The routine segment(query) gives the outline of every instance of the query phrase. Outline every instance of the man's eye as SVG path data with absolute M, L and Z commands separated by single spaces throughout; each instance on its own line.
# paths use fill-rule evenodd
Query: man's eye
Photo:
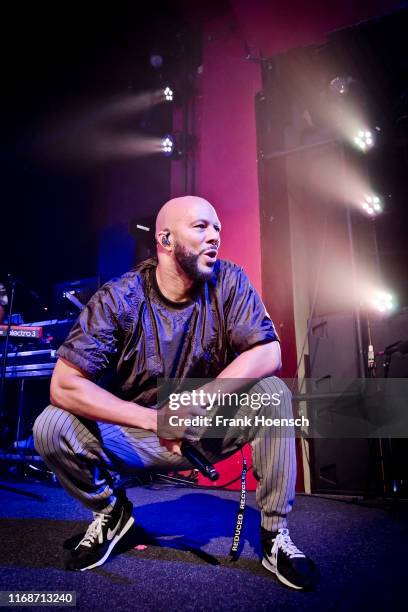
M 205 225 L 203 224 L 199 224 L 194 227 L 205 228 Z

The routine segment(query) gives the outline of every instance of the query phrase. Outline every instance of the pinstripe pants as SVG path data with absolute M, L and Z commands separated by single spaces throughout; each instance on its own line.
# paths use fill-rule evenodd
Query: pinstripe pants
M 116 500 L 112 472 L 116 471 L 137 473 L 146 470 L 160 472 L 191 469 L 191 465 L 185 458 L 171 453 L 159 443 L 158 437 L 151 431 L 102 423 L 81 418 L 63 409 L 50 405 L 37 418 L 33 427 L 35 447 L 47 465 L 52 470 L 67 493 L 95 512 L 110 512 Z M 214 463 L 231 455 L 247 442 L 251 444 L 254 476 L 258 480 L 256 499 L 261 512 L 261 525 L 268 530 L 276 530 L 286 526 L 286 516 L 290 511 L 294 502 L 296 471 L 295 441 L 293 429 L 270 428 L 261 432 L 256 427 L 247 427 L 238 434 L 235 428 L 233 438 L 227 434 L 222 440 L 207 438 L 201 442 L 201 448 L 209 460 Z M 290 390 L 277 376 L 260 379 L 247 393 L 280 393 L 281 402 L 278 406 L 269 405 L 260 407 L 256 412 L 259 417 L 272 418 L 289 418 L 293 416 Z M 250 415 L 253 421 L 254 412 L 251 407 L 241 406 L 234 418 Z

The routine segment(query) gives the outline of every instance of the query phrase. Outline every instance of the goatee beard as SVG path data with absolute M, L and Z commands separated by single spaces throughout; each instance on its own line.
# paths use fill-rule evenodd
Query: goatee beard
M 199 255 L 189 252 L 182 246 L 176 243 L 174 246 L 174 254 L 177 262 L 188 277 L 193 281 L 202 283 L 210 279 L 213 273 L 213 269 L 209 267 L 208 272 L 202 272 L 198 267 L 198 261 Z

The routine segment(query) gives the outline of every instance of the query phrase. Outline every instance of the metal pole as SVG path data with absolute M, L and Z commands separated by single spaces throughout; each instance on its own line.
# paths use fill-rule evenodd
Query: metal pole
M 10 304 L 8 316 L 8 321 L 5 342 L 3 346 L 3 354 L 1 370 L 0 375 L 0 417 L 4 417 L 6 413 L 5 404 L 5 383 L 7 367 L 8 349 L 11 329 L 13 310 L 15 290 L 15 281 L 13 278 L 11 281 L 11 291 Z
M 352 284 L 356 330 L 359 369 L 360 371 L 360 378 L 366 378 L 365 369 L 361 322 L 361 317 L 359 301 L 359 296 L 357 282 L 357 278 L 353 232 L 351 212 L 349 202 L 350 198 L 348 193 L 347 182 L 345 175 L 346 169 L 344 147 L 340 147 L 341 157 L 345 187 L 346 203 L 346 215 L 348 238 L 350 255 L 351 267 Z
M 359 304 L 359 298 L 357 284 L 357 279 L 353 235 L 351 213 L 349 206 L 346 211 L 347 226 L 350 251 L 352 278 L 353 289 L 354 307 L 356 323 L 357 342 L 360 374 L 360 378 L 365 378 L 365 370 L 361 323 L 361 316 Z

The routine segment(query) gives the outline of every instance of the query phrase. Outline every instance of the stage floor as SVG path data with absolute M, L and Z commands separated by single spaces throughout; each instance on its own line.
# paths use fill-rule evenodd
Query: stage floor
M 132 500 L 137 527 L 125 542 L 126 550 L 101 567 L 87 572 L 65 572 L 62 563 L 62 543 L 73 535 L 84 531 L 91 518 L 89 512 L 67 496 L 62 489 L 42 484 L 14 484 L 7 481 L 6 486 L 41 496 L 42 501 L 11 491 L 1 491 L 0 519 L 1 529 L 0 564 L 0 590 L 23 591 L 62 590 L 77 591 L 77 610 L 130 610 L 141 609 L 150 611 L 219 610 L 374 610 L 397 609 L 407 602 L 406 561 L 408 538 L 408 516 L 404 507 L 395 517 L 383 508 L 364 507 L 345 502 L 298 495 L 289 523 L 292 540 L 318 563 L 322 577 L 318 589 L 312 593 L 292 591 L 281 584 L 260 565 L 259 517 L 254 494 L 249 492 L 243 531 L 244 546 L 239 561 L 231 562 L 228 557 L 240 493 L 158 485 L 128 489 L 128 496 Z

